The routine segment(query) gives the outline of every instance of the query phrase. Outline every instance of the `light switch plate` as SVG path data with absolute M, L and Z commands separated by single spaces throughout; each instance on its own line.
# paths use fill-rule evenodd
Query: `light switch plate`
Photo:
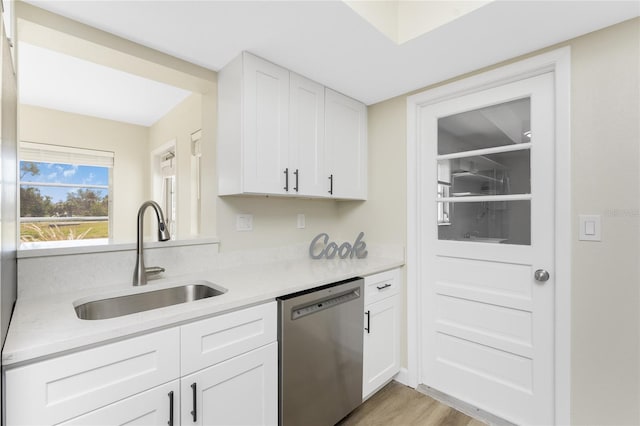
M 304 229 L 306 225 L 305 216 L 304 214 L 297 214 L 297 228 L 300 229 Z
M 251 214 L 240 214 L 236 215 L 236 230 L 239 231 L 252 231 L 253 229 L 253 215 Z
M 579 215 L 579 240 L 584 241 L 601 241 L 602 236 L 601 221 L 601 215 Z

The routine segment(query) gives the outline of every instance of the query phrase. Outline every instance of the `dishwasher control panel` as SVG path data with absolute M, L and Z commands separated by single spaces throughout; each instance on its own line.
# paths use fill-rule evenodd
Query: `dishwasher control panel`
M 302 317 L 345 303 L 360 297 L 360 292 L 359 288 L 355 288 L 355 289 L 347 291 L 337 295 L 334 295 L 324 300 L 315 301 L 307 305 L 292 308 L 291 319 L 295 320 Z

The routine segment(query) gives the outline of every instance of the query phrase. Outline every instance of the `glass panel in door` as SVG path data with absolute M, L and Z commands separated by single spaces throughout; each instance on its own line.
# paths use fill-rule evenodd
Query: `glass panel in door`
M 531 105 L 530 98 L 524 98 L 444 117 L 438 119 L 438 155 L 443 155 L 473 150 L 483 149 L 531 142 L 531 124 L 530 115 Z
M 436 199 L 438 235 L 439 240 L 527 245 L 531 243 L 531 148 L 532 144 L 531 121 L 531 103 L 529 98 L 524 98 L 444 117 L 438 118 L 437 192 Z

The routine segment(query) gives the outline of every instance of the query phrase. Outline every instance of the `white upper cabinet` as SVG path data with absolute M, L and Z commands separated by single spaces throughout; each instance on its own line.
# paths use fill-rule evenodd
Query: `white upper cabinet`
M 330 183 L 330 190 L 334 198 L 349 199 L 366 199 L 367 195 L 367 111 L 365 105 L 355 100 L 327 88 L 325 92 L 325 140 L 327 151 L 327 167 Z
M 324 135 L 325 105 L 324 99 L 326 89 L 319 84 L 294 73 L 290 73 L 290 162 L 293 175 L 291 190 L 294 193 L 307 196 L 328 197 Z
M 218 78 L 218 178 L 219 195 L 252 194 L 353 199 L 366 199 L 366 106 L 310 80 L 245 52 L 220 71 Z
M 286 194 L 285 185 L 285 171 L 288 163 L 289 111 L 289 71 L 247 53 L 243 53 L 219 73 L 218 86 L 219 135 L 218 142 L 219 195 L 243 193 L 253 193 Z

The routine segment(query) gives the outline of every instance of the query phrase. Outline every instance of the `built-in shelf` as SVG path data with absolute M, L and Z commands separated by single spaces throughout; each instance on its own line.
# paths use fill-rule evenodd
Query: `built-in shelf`
M 474 181 L 491 182 L 501 182 L 501 179 L 497 179 L 493 177 L 484 175 L 478 173 L 467 171 L 462 171 L 460 172 L 456 172 L 452 173 L 452 177 L 456 179 L 461 178 Z
M 456 197 L 477 196 L 483 196 L 488 194 L 473 192 L 455 192 L 457 193 L 452 193 L 451 196 Z

